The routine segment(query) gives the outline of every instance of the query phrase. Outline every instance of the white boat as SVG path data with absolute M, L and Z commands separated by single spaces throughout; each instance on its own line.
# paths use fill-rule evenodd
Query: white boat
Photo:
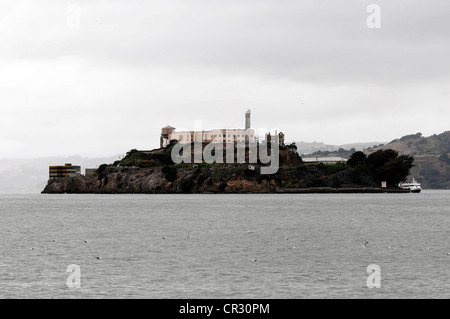
M 421 186 L 420 182 L 419 184 L 413 177 L 412 182 L 408 183 L 400 183 L 399 186 L 400 188 L 405 189 L 409 189 L 411 192 L 416 193 L 420 193 L 422 189 Z

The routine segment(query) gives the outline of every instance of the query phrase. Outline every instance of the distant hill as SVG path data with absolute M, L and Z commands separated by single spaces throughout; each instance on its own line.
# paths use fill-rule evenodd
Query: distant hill
M 333 145 L 327 144 L 320 142 L 306 142 L 300 141 L 302 142 L 296 142 L 297 149 L 299 154 L 303 155 L 307 155 L 312 154 L 319 151 L 324 152 L 335 152 L 341 149 L 345 150 L 349 150 L 353 149 L 356 151 L 362 151 L 367 148 L 376 146 L 382 143 L 378 142 L 356 143 L 352 143 L 340 145 Z
M 428 137 L 423 137 L 421 133 L 407 135 L 392 141 L 385 146 L 372 147 L 365 150 L 367 154 L 382 149 L 390 148 L 399 151 L 400 154 L 411 155 L 415 158 L 414 166 L 411 171 L 410 178 L 414 178 L 421 183 L 424 189 L 450 189 L 450 161 L 449 157 L 450 149 L 450 130 L 441 134 Z
M 396 150 L 402 155 L 411 155 L 415 158 L 414 166 L 408 179 L 414 178 L 421 183 L 424 189 L 450 189 L 450 130 L 441 134 L 428 137 L 423 137 L 421 133 L 407 135 L 392 141 L 386 144 L 375 145 L 365 148 L 363 151 L 367 154 L 383 149 L 392 149 Z M 354 151 L 347 146 L 347 147 L 332 151 L 317 151 L 307 156 L 314 157 L 340 157 L 349 158 Z

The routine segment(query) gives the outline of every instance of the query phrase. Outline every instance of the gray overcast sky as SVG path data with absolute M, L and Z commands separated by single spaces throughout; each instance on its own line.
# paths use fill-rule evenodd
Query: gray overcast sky
M 256 128 L 278 128 L 285 132 L 288 141 L 321 141 L 331 144 L 341 144 L 353 142 L 388 141 L 407 134 L 421 132 L 426 136 L 450 130 L 450 0 L 301 0 L 178 0 L 94 0 L 74 1 L 52 0 L 0 0 L 0 158 L 17 158 L 60 155 L 107 156 L 126 152 L 132 148 L 147 149 L 158 147 L 160 128 L 169 124 L 177 128 L 194 129 L 194 120 L 202 120 L 205 128 L 240 128 L 244 126 L 244 114 L 247 108 L 252 109 L 252 126 Z M 381 29 L 368 29 L 366 22 L 369 15 L 366 10 L 371 2 L 381 6 Z

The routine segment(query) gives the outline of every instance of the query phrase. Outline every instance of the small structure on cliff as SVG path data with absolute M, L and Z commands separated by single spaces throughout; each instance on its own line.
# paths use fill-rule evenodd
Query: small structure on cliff
M 272 140 L 276 140 L 277 135 L 278 137 L 278 142 L 280 146 L 284 146 L 285 144 L 285 137 L 284 133 L 281 132 L 277 134 L 276 130 L 275 132 L 275 135 L 271 135 L 270 133 L 266 133 L 266 137 L 265 138 L 266 142 L 270 143 Z
M 160 148 L 166 147 L 169 144 L 170 140 L 170 136 L 175 130 L 175 128 L 171 126 L 167 125 L 169 126 L 164 127 L 161 129 L 160 144 Z
M 86 176 L 90 174 L 96 173 L 96 172 L 98 168 L 86 168 L 85 170 L 85 174 Z

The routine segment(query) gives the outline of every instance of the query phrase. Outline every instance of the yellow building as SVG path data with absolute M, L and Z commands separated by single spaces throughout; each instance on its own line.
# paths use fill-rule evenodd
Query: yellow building
M 72 166 L 72 164 L 68 163 L 64 165 L 66 166 L 50 166 L 49 169 L 49 177 L 52 178 L 75 177 L 81 175 L 81 167 L 79 166 Z
M 214 129 L 216 130 L 204 131 L 183 131 L 179 132 L 173 131 L 169 136 L 169 140 L 176 140 L 180 143 L 206 142 L 209 143 L 221 143 L 226 144 L 236 142 L 245 142 L 247 134 L 249 142 L 255 142 L 255 131 L 252 129 L 247 130 L 243 129 Z
M 161 147 L 165 146 L 171 140 L 176 140 L 180 143 L 206 142 L 209 143 L 221 143 L 225 144 L 237 142 L 255 142 L 256 139 L 254 130 L 250 128 L 250 118 L 251 114 L 249 109 L 245 114 L 245 129 L 220 129 L 197 131 L 183 131 L 177 132 L 174 127 L 168 126 L 162 128 L 161 137 Z

